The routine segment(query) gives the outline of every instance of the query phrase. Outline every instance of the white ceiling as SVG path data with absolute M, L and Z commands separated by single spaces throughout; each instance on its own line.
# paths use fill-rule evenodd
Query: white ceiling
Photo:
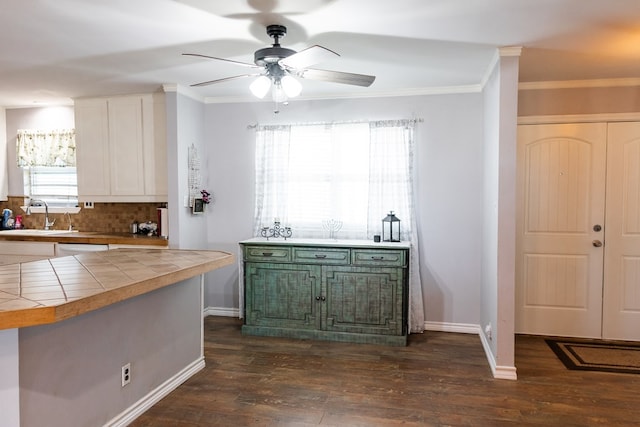
M 255 50 L 272 44 L 264 29 L 269 24 L 283 24 L 289 29 L 281 45 L 298 51 L 316 43 L 338 52 L 340 56 L 317 67 L 378 76 L 370 88 L 303 80 L 303 98 L 323 98 L 418 93 L 478 88 L 494 61 L 497 47 L 522 46 L 520 82 L 608 79 L 640 79 L 640 0 L 4 0 L 0 17 L 0 106 L 11 107 L 69 103 L 76 97 L 157 91 L 164 84 L 177 84 L 185 87 L 198 82 L 242 74 L 248 70 L 234 64 L 182 56 L 185 51 L 252 63 Z M 251 100 L 248 90 L 249 78 L 189 90 L 210 102 Z

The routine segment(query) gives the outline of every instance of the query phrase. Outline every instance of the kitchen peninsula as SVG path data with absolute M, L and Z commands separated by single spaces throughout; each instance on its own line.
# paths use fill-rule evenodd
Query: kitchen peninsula
M 163 249 L 118 249 L 0 266 L 0 411 L 7 426 L 125 425 L 154 403 L 204 366 L 202 318 L 202 287 L 205 273 L 234 263 L 234 255 L 225 252 Z M 130 364 L 130 384 L 121 385 L 121 367 Z

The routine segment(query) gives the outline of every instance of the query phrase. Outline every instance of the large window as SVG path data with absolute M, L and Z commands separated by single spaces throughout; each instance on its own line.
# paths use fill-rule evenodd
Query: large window
M 17 141 L 17 164 L 23 169 L 24 189 L 25 195 L 31 198 L 43 200 L 50 206 L 77 206 L 77 183 L 75 149 L 75 133 L 73 129 L 53 130 L 18 130 Z
M 258 127 L 256 153 L 256 235 L 260 227 L 272 225 L 274 218 L 279 218 L 283 225 L 292 227 L 295 237 L 328 237 L 323 225 L 325 221 L 333 220 L 343 223 L 337 238 L 351 238 L 370 239 L 381 232 L 381 220 L 392 209 L 401 220 L 406 239 L 411 228 L 411 186 L 413 121 L 386 121 L 382 122 L 277 126 Z
M 58 206 L 62 207 L 77 206 L 77 176 L 75 167 L 56 167 L 35 166 L 23 168 L 24 191 L 27 196 L 34 199 L 44 200 L 50 206 Z

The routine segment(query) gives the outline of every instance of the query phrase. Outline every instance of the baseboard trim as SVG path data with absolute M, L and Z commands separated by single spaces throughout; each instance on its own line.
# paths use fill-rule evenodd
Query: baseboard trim
M 104 427 L 124 427 L 128 425 L 150 408 L 187 380 L 205 367 L 205 362 L 204 357 L 200 357 L 163 383 L 118 415 L 105 424 Z
M 474 324 L 448 323 L 446 322 L 425 322 L 424 324 L 425 330 L 437 331 L 444 332 L 463 333 L 472 334 L 480 334 L 481 329 L 480 325 Z
M 239 317 L 239 308 L 211 307 L 205 307 L 203 311 L 203 317 L 211 316 L 234 317 Z
M 485 335 L 482 331 L 480 325 L 470 324 L 461 324 L 441 322 L 424 322 L 425 330 L 445 332 L 475 334 L 479 335 L 486 357 L 492 372 L 493 377 L 497 379 L 517 380 L 516 368 L 509 366 L 498 366 L 492 352 L 491 347 Z

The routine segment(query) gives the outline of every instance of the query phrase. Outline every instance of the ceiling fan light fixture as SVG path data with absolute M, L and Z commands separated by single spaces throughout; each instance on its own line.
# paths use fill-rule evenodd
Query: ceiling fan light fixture
M 254 96 L 261 99 L 265 97 L 269 90 L 271 86 L 271 80 L 266 76 L 262 75 L 255 79 L 250 86 L 250 90 Z
M 281 85 L 283 90 L 287 96 L 287 97 L 292 98 L 299 96 L 302 90 L 302 86 L 300 82 L 290 75 L 287 75 L 281 78 Z
M 281 81 L 279 81 L 275 80 L 272 89 L 272 98 L 273 100 L 276 104 L 281 103 L 286 103 L 288 99 L 288 97 L 285 91 L 282 86 Z

